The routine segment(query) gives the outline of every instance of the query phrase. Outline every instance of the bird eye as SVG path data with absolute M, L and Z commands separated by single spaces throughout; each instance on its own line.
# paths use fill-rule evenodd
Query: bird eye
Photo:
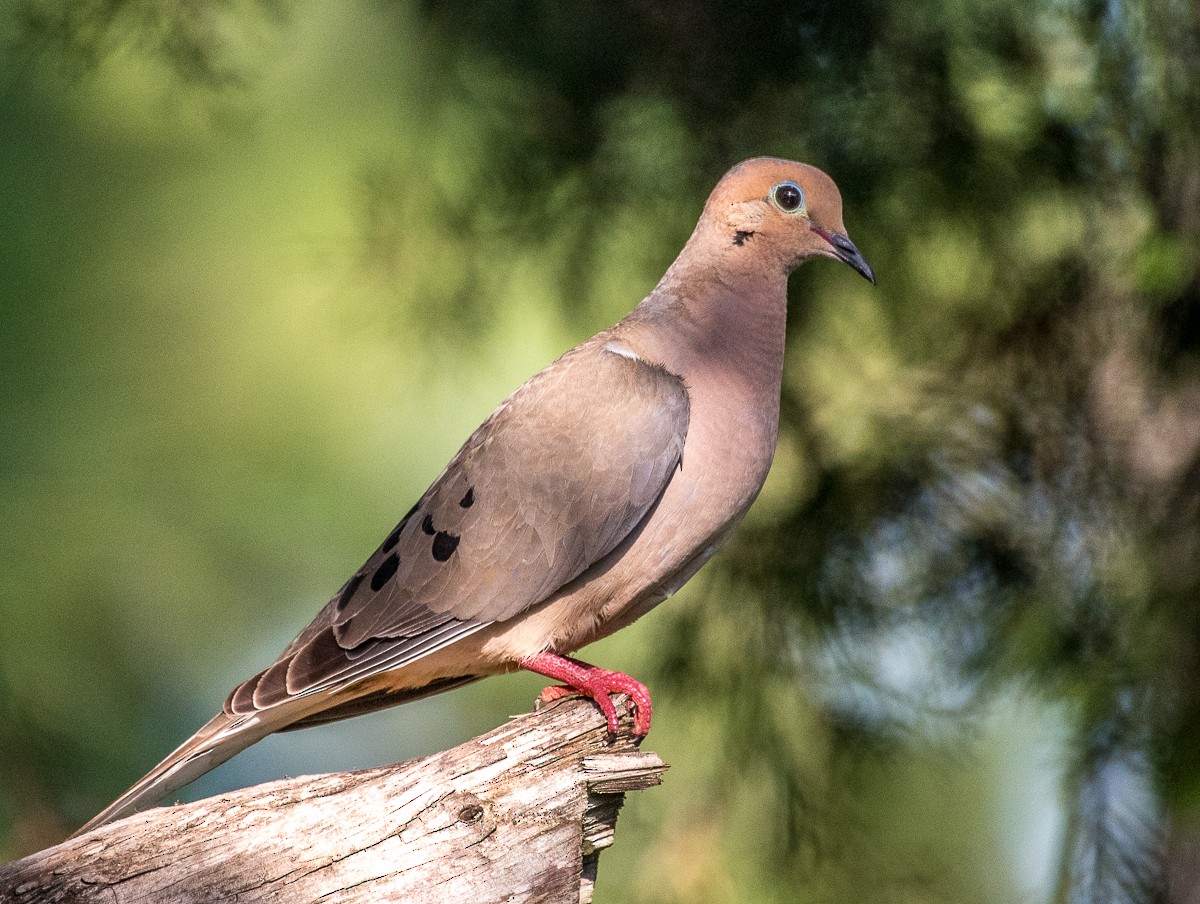
M 775 205 L 785 212 L 789 213 L 804 212 L 805 208 L 805 198 L 803 190 L 795 183 L 788 181 L 776 185 L 772 190 L 771 196 Z

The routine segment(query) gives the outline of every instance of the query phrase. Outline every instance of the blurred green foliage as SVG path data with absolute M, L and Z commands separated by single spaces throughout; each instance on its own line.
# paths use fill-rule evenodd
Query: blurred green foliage
M 812 263 L 794 277 L 783 431 L 770 482 L 730 547 L 673 602 L 586 655 L 650 679 L 660 709 L 650 744 L 674 765 L 664 788 L 631 799 L 600 875 L 598 901 L 1190 901 L 1200 834 L 1200 511 L 1200 10 L 1186 1 L 848 0 L 842 4 L 631 0 L 319 3 L 314 0 L 16 0 L 2 11 L 0 75 L 0 512 L 0 858 L 50 845 L 114 796 L 209 715 L 232 685 L 268 661 L 371 550 L 481 418 L 526 375 L 631 307 L 654 283 L 689 233 L 708 189 L 730 163 L 764 152 L 823 165 L 842 185 L 849 231 L 881 276 L 878 290 L 831 264 Z M 451 745 L 530 705 L 538 679 L 514 675 L 385 714 L 265 741 L 195 786 L 193 796 L 290 773 L 382 763 Z

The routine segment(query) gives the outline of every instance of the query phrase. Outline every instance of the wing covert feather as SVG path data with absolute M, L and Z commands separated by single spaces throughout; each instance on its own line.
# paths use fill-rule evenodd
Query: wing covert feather
M 688 395 L 681 379 L 661 368 L 605 350 L 598 337 L 563 356 L 519 388 L 470 437 L 424 495 L 377 550 L 271 667 L 233 691 L 225 707 L 234 714 L 264 709 L 286 700 L 397 668 L 495 622 L 507 620 L 542 601 L 612 551 L 653 508 L 681 461 L 689 417 Z

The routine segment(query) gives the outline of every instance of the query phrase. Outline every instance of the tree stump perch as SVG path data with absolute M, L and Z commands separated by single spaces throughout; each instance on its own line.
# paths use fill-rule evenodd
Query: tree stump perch
M 280 780 L 183 805 L 156 808 L 127 818 L 0 868 L 1 904 L 240 902 L 412 902 L 536 902 L 562 904 L 590 901 L 600 851 L 612 844 L 623 793 L 659 785 L 666 767 L 656 754 L 638 751 L 624 718 L 619 735 L 610 744 L 602 717 L 592 702 L 573 698 L 515 718 L 503 726 L 451 750 L 401 764 L 355 772 Z

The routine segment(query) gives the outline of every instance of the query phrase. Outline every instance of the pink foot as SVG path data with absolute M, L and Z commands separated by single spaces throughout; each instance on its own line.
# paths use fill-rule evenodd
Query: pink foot
M 530 657 L 521 663 L 522 667 L 539 674 L 564 682 L 566 686 L 552 686 L 544 689 L 539 698 L 543 703 L 574 695 L 584 695 L 594 700 L 605 716 L 609 733 L 616 736 L 618 726 L 618 716 L 610 695 L 619 692 L 627 694 L 634 709 L 634 736 L 643 738 L 650 730 L 652 711 L 651 699 L 647 688 L 641 683 L 622 673 L 601 668 L 572 658 L 546 652 Z

